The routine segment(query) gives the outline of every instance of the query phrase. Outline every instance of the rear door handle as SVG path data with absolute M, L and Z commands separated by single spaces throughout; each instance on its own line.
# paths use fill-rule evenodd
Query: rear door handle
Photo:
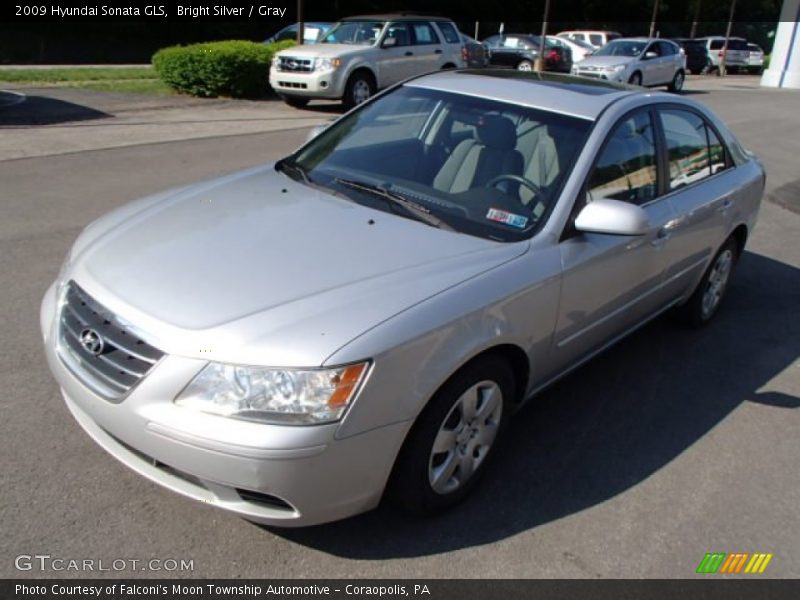
M 437 54 L 441 54 L 444 52 L 440 49 L 436 49 L 434 53 Z
M 723 199 L 718 208 L 718 212 L 723 213 L 723 214 L 729 210 L 733 204 L 733 200 L 729 197 Z

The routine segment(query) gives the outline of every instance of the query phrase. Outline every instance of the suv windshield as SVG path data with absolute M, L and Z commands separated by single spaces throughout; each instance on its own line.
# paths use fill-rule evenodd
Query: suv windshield
M 319 43 L 336 43 L 362 45 L 368 46 L 374 44 L 384 27 L 386 22 L 380 21 L 343 21 L 335 24 L 324 36 Z
M 492 100 L 405 85 L 340 119 L 292 156 L 278 163 L 277 168 L 299 181 L 323 187 L 353 201 L 432 226 L 501 241 L 515 241 L 529 237 L 545 222 L 589 130 L 590 121 Z
M 647 45 L 647 41 L 638 41 L 618 40 L 610 42 L 595 52 L 593 56 L 615 56 L 638 57 L 644 50 Z

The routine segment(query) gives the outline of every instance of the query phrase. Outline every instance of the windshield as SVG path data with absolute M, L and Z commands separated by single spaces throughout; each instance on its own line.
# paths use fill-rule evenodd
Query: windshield
M 385 22 L 381 21 L 343 21 L 335 24 L 324 36 L 319 43 L 334 43 L 364 45 L 368 46 L 374 44 L 384 27 Z
M 614 56 L 637 57 L 642 53 L 647 45 L 646 41 L 617 40 L 610 42 L 595 52 L 593 56 Z
M 500 241 L 515 241 L 529 237 L 545 222 L 587 134 L 590 121 L 487 99 L 409 86 L 396 89 L 337 121 L 293 156 L 277 164 L 279 169 L 299 181 L 325 188 L 351 200 L 382 211 L 421 221 L 420 226 L 434 226 Z

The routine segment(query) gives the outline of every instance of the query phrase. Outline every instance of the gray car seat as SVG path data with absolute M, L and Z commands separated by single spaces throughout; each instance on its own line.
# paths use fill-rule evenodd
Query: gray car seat
M 463 140 L 454 149 L 434 179 L 433 188 L 452 193 L 456 193 L 485 185 L 488 181 L 501 174 L 522 175 L 524 160 L 515 148 L 517 140 L 515 126 L 510 119 L 496 115 L 483 115 L 476 128 L 476 139 Z M 516 186 L 512 184 L 514 191 Z M 510 187 L 505 190 L 510 191 Z

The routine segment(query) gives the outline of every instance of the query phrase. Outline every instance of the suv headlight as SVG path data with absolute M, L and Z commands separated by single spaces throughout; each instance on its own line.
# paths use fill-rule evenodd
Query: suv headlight
M 316 58 L 314 62 L 314 69 L 317 71 L 331 71 L 337 69 L 341 64 L 341 59 L 337 58 Z
M 174 400 L 177 405 L 204 412 L 235 418 L 280 424 L 318 424 L 339 420 L 355 395 L 370 363 L 364 362 L 358 364 L 326 369 L 283 369 L 242 366 L 219 363 L 209 363 Z

